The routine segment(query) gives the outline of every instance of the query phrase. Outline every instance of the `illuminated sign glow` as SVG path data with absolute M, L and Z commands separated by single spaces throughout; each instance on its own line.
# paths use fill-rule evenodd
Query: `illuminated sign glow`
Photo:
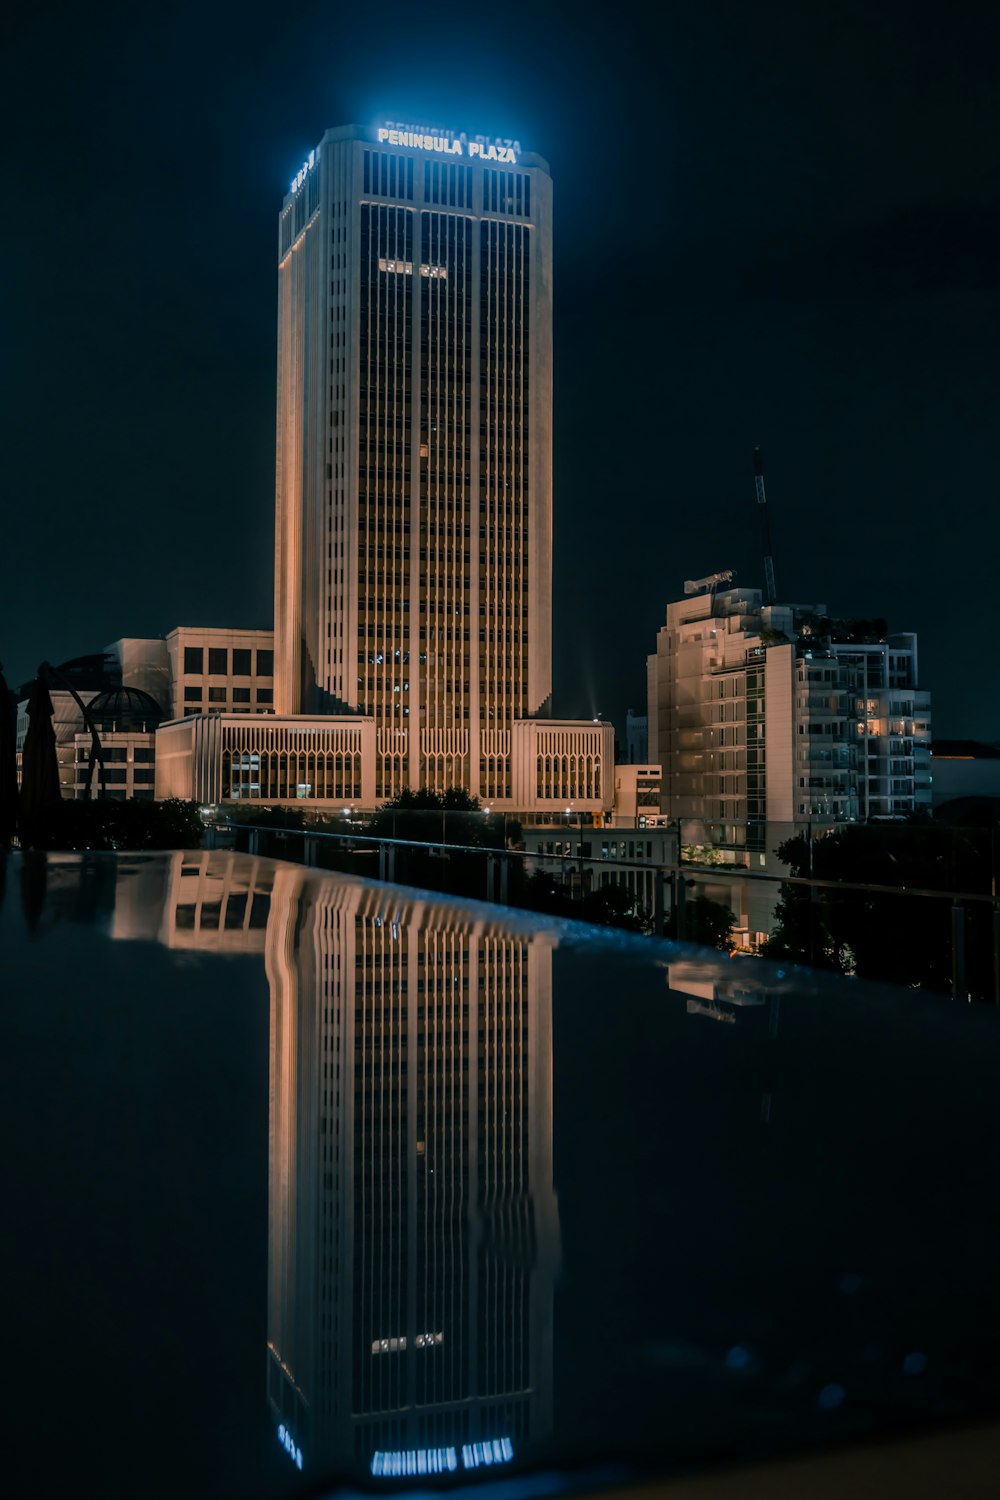
M 305 162 L 291 182 L 290 189 L 292 193 L 297 193 L 304 184 L 309 172 L 314 168 L 317 162 L 316 150 L 312 150 Z
M 513 1448 L 509 1437 L 464 1445 L 462 1449 L 462 1465 L 467 1469 L 509 1462 L 513 1457 Z
M 405 1351 L 407 1347 L 407 1339 L 404 1335 L 387 1338 L 377 1339 L 372 1342 L 371 1351 L 373 1355 L 384 1353 Z M 443 1345 L 443 1331 L 417 1334 L 414 1341 L 416 1349 L 420 1349 L 436 1347 Z M 397 923 L 393 923 L 393 938 L 398 937 Z
M 442 1448 L 385 1452 L 377 1451 L 373 1454 L 370 1467 L 373 1475 L 391 1477 L 416 1474 L 433 1474 L 457 1470 L 458 1464 L 455 1447 Z
M 408 275 L 412 275 L 414 270 L 413 262 L 380 257 L 378 263 L 379 269 L 384 272 Z M 420 276 L 433 279 L 447 279 L 447 269 L 443 266 L 432 264 L 420 264 L 418 268 Z
M 520 153 L 520 142 L 511 140 L 478 136 L 470 138 L 463 133 L 439 132 L 427 127 L 422 128 L 390 122 L 376 130 L 379 144 L 427 151 L 442 155 L 463 157 L 512 165 L 517 163 Z
M 520 141 L 480 136 L 469 137 L 465 134 L 387 121 L 375 131 L 379 144 L 422 150 L 439 154 L 515 166 L 521 153 Z M 298 193 L 304 185 L 310 172 L 318 165 L 318 155 L 314 148 L 290 183 L 290 193 Z
M 278 1439 L 300 1472 L 303 1467 L 302 1449 L 297 1446 L 288 1429 L 283 1424 L 278 1427 Z
M 372 1475 L 383 1477 L 451 1472 L 458 1468 L 458 1455 L 455 1447 L 397 1451 L 376 1451 L 372 1457 L 370 1467 Z M 511 1439 L 506 1438 L 487 1440 L 463 1445 L 461 1451 L 461 1466 L 467 1470 L 510 1462 L 514 1456 Z

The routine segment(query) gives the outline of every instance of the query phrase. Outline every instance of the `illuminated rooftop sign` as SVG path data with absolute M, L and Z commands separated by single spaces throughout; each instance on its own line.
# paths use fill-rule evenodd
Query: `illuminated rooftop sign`
M 470 137 L 465 134 L 428 126 L 420 126 L 390 121 L 376 129 L 375 134 L 379 144 L 422 150 L 442 155 L 515 166 L 521 154 L 520 141 L 478 135 Z M 318 153 L 313 149 L 289 185 L 293 194 L 300 192 L 309 174 L 318 164 Z
M 295 194 L 303 185 L 309 172 L 315 167 L 317 158 L 315 149 L 310 152 L 308 157 L 290 184 L 290 191 Z
M 512 165 L 517 163 L 521 149 L 519 141 L 481 136 L 470 137 L 465 134 L 394 122 L 388 122 L 376 131 L 378 143 L 393 146 L 428 151 L 443 155 L 461 157 Z

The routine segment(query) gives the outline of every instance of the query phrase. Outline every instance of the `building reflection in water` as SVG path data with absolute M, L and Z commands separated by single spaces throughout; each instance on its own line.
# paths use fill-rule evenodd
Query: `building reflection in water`
M 667 965 L 667 985 L 671 991 L 685 996 L 687 1013 L 734 1025 L 741 1013 L 766 1009 L 768 1031 L 771 1036 L 777 1036 L 781 992 L 792 988 L 791 984 L 781 985 L 775 982 L 770 970 L 758 972 L 750 960 L 734 960 L 735 967 L 730 973 L 717 957 L 709 959 L 692 959 L 672 962 Z M 798 992 L 804 991 L 799 981 Z
M 552 1286 L 558 1250 L 558 1223 L 552 1181 L 551 1054 L 551 940 L 514 932 L 439 900 L 414 901 L 388 889 L 318 878 L 285 867 L 276 876 L 265 952 L 271 995 L 268 1397 L 281 1438 L 295 1461 L 343 1470 L 361 1466 L 376 1475 L 421 1474 L 508 1461 L 528 1440 L 536 1446 L 551 1422 Z
M 215 851 L 178 854 L 169 861 L 158 939 L 173 949 L 264 953 L 270 990 L 269 1225 L 267 1396 L 279 1439 L 299 1468 L 423 1475 L 508 1463 L 523 1447 L 543 1443 L 551 1426 L 553 1280 L 558 1256 L 558 1219 L 552 1182 L 551 1027 L 551 938 L 514 931 L 439 900 L 416 901 L 389 890 Z M 119 937 L 139 936 L 127 898 L 119 905 Z
M 318 878 L 299 868 L 281 868 L 275 876 L 265 959 L 271 991 L 268 1396 L 280 1437 L 295 1461 L 343 1470 L 362 1466 L 375 1475 L 420 1474 L 506 1462 L 528 1441 L 536 1445 L 551 1423 L 552 1285 L 558 1250 L 558 1223 L 552 1181 L 551 1052 L 551 941 L 545 936 L 516 933 L 440 900 L 416 901 L 384 888 Z
M 552 1178 L 552 936 L 513 930 L 441 899 L 415 900 L 393 890 L 221 851 L 190 851 L 119 878 L 114 937 L 154 937 L 173 950 L 264 954 L 270 992 L 268 1329 L 267 1397 L 279 1440 L 300 1469 L 424 1475 L 507 1463 L 528 1444 L 538 1448 L 551 1429 L 553 1283 L 559 1254 L 558 1216 Z M 147 881 L 165 879 L 166 887 L 154 901 Z M 149 931 L 149 909 L 160 913 L 158 932 Z

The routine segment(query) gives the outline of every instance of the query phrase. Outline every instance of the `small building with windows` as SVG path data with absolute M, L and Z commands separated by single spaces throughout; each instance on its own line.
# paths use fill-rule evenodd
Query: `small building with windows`
M 105 690 L 89 700 L 88 711 L 100 741 L 104 765 L 104 788 L 90 733 L 81 728 L 75 735 L 75 775 L 74 794 L 76 798 L 105 796 L 111 800 L 153 800 L 155 793 L 155 759 L 156 731 L 163 717 L 163 711 L 153 697 L 140 689 L 123 685 Z
M 660 766 L 644 764 L 615 764 L 615 792 L 612 813 L 604 819 L 605 826 L 632 828 L 661 827 L 668 820 L 660 812 L 662 775 Z
M 110 644 L 105 653 L 117 662 L 117 680 L 147 692 L 159 702 L 168 720 L 205 712 L 272 714 L 274 701 L 274 666 L 273 631 L 179 626 L 162 638 L 122 638 Z
M 525 851 L 533 856 L 531 867 L 546 872 L 562 883 L 585 892 L 613 885 L 629 890 L 648 914 L 653 915 L 657 903 L 656 882 L 658 869 L 674 865 L 677 859 L 677 833 L 673 827 L 652 827 L 648 829 L 596 827 L 585 815 L 576 816 L 571 812 L 545 826 L 526 823 L 522 828 L 522 841 Z M 665 906 L 670 909 L 669 877 L 664 892 Z
M 274 710 L 274 638 L 272 630 L 239 630 L 180 626 L 171 631 L 165 641 L 170 687 L 169 718 L 174 719 L 202 713 L 237 714 L 271 714 Z

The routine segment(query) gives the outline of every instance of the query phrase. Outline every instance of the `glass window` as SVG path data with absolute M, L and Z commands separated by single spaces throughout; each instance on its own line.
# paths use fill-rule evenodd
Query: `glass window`
M 232 655 L 232 671 L 235 676 L 250 676 L 252 671 L 251 662 L 251 649 L 234 648 Z
M 203 670 L 203 649 L 199 647 L 184 647 L 184 673 L 202 674 Z
M 274 698 L 273 689 L 257 689 L 257 702 L 260 704 L 273 704 Z
M 199 686 L 194 687 L 186 686 L 184 690 L 184 702 L 196 702 L 200 703 L 202 699 L 202 688 Z
M 234 687 L 232 693 L 233 703 L 250 703 L 251 695 L 250 688 Z
M 155 771 L 151 768 L 136 768 L 133 773 L 133 779 L 136 784 L 140 783 L 149 784 L 154 782 L 155 778 Z
M 225 703 L 227 695 L 227 691 L 225 687 L 210 687 L 208 693 L 208 698 L 210 703 Z
M 209 673 L 215 675 L 226 675 L 228 671 L 228 648 L 209 648 Z
M 270 649 L 259 649 L 257 652 L 257 676 L 273 676 L 274 670 L 274 652 Z
M 135 764 L 153 764 L 155 761 L 155 750 L 151 747 L 147 748 L 139 747 L 135 747 L 133 754 Z

